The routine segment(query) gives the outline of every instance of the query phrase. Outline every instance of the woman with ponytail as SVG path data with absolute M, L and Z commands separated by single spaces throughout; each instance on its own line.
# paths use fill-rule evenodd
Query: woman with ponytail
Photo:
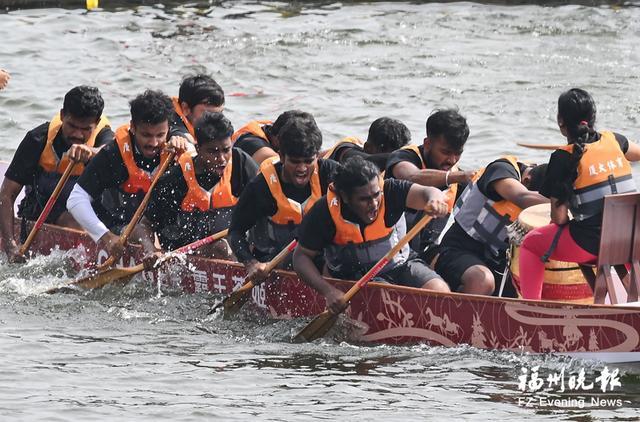
M 640 146 L 630 142 L 622 135 L 607 131 L 595 132 L 596 107 L 593 99 L 585 90 L 574 88 L 562 93 L 558 100 L 557 122 L 561 132 L 567 139 L 567 146 L 557 150 L 551 155 L 546 175 L 540 193 L 551 199 L 551 224 L 534 230 L 528 233 L 521 246 L 519 263 L 520 267 L 522 296 L 526 299 L 540 299 L 544 274 L 544 262 L 549 259 L 567 262 L 585 263 L 596 262 L 599 249 L 604 195 L 637 191 L 629 161 L 640 161 Z M 569 209 L 573 217 L 569 219 Z

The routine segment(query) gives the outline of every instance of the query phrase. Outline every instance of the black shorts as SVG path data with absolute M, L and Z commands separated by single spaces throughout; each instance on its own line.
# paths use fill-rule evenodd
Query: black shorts
M 488 268 L 492 271 L 497 287 L 502 279 L 502 274 L 506 265 L 506 259 L 492 260 L 491 261 L 479 256 L 475 253 L 459 248 L 445 247 L 441 247 L 434 266 L 437 273 L 441 275 L 450 287 L 453 292 L 458 291 L 462 284 L 461 279 L 464 272 L 471 267 L 475 265 L 480 265 Z
M 381 278 L 393 284 L 406 286 L 420 288 L 428 281 L 435 278 L 442 279 L 440 275 L 430 268 L 424 260 L 415 257 L 414 259 L 410 259 L 394 268 L 380 275 Z

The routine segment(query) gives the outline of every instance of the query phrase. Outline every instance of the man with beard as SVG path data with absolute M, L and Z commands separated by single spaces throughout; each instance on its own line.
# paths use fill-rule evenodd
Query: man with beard
M 459 170 L 456 165 L 460 158 L 469 134 L 469 129 L 465 118 L 454 109 L 437 110 L 426 120 L 426 136 L 421 146 L 409 145 L 391 154 L 387 164 L 387 168 L 385 176 L 405 180 L 425 186 L 431 186 L 443 190 L 450 189 L 447 196 L 450 213 L 456 200 L 464 189 L 465 185 L 473 177 L 474 172 Z M 446 224 L 448 215 L 440 218 L 433 219 L 429 224 L 411 244 L 413 250 L 422 253 L 436 242 Z M 412 227 L 422 214 L 409 212 L 407 216 L 408 229 Z
M 160 167 L 161 159 L 165 159 L 169 148 L 182 152 L 187 148 L 188 142 L 185 138 L 173 136 L 167 143 L 169 131 L 169 116 L 173 109 L 171 99 L 161 92 L 148 90 L 130 102 L 131 122 L 116 129 L 115 140 L 100 151 L 83 172 L 67 201 L 67 208 L 76 220 L 88 233 L 101 249 L 106 250 L 110 256 L 117 258 L 121 255 L 123 245 L 118 244 L 119 234 L 130 221 L 149 188 L 155 171 Z M 132 234 L 131 239 L 140 240 L 141 232 L 136 229 Z
M 263 163 L 260 168 L 260 174 L 254 178 L 244 190 L 233 213 L 230 231 L 231 247 L 238 260 L 244 264 L 247 270 L 247 278 L 257 283 L 262 281 L 269 274 L 265 272 L 266 263 L 282 250 L 296 237 L 297 229 L 303 216 L 326 191 L 336 163 L 331 160 L 317 159 L 322 143 L 322 135 L 313 118 L 294 118 L 285 125 L 279 133 L 280 146 L 279 161 L 272 159 Z
M 360 157 L 354 157 L 338 167 L 333 180 L 326 195 L 318 201 L 304 218 L 299 230 L 299 243 L 293 258 L 294 268 L 303 281 L 325 296 L 328 308 L 337 314 L 343 306 L 340 299 L 344 295 L 324 279 L 312 260 L 323 251 L 329 276 L 345 279 L 356 280 L 362 277 L 406 235 L 406 225 L 402 214 L 408 209 L 422 210 L 435 217 L 446 215 L 447 207 L 443 193 L 435 188 L 422 186 L 402 180 L 390 179 L 383 180 L 376 166 Z M 406 244 L 378 274 L 379 278 L 395 284 L 444 292 L 449 292 L 448 286 L 423 260 L 410 257 L 410 248 Z
M 106 118 L 102 116 L 104 102 L 98 89 L 94 87 L 79 86 L 72 89 L 65 95 L 62 109 L 51 121 L 43 124 L 28 132 L 20 144 L 6 173 L 0 192 L 0 229 L 2 233 L 2 245 L 10 261 L 19 261 L 25 259 L 18 254 L 19 249 L 14 237 L 14 204 L 22 188 L 26 185 L 26 195 L 21 203 L 18 214 L 24 220 L 35 220 L 39 217 L 56 186 L 62 174 L 73 161 L 81 163 L 73 169 L 69 178 L 45 222 L 73 228 L 81 228 L 66 210 L 66 201 L 78 177 L 82 172 L 86 163 L 96 154 L 100 147 L 112 140 L 114 135 Z M 25 223 L 20 237 L 25 239 L 27 235 Z
M 186 153 L 179 158 L 179 165 L 172 168 L 161 178 L 154 192 L 144 217 L 141 221 L 141 227 L 144 232 L 143 243 L 146 252 L 156 252 L 144 261 L 148 266 L 152 265 L 161 250 L 157 250 L 154 244 L 154 231 L 157 235 L 163 250 L 173 250 L 228 228 L 231 221 L 231 213 L 246 185 L 258 173 L 258 166 L 248 155 L 239 149 L 233 148 L 230 137 L 233 133 L 233 125 L 223 114 L 205 112 L 196 123 L 194 131 L 195 135 L 197 156 Z M 202 248 L 197 253 L 213 258 L 230 259 L 231 255 L 226 240 L 221 240 L 210 246 Z

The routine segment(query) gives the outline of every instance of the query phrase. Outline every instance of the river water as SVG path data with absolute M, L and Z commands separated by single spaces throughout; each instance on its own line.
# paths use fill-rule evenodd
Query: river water
M 325 147 L 347 134 L 365 137 L 370 122 L 385 114 L 407 123 L 417 143 L 424 137 L 426 117 L 437 108 L 456 106 L 467 118 L 472 132 L 461 162 L 466 168 L 478 167 L 506 152 L 539 162 L 547 159 L 546 153 L 516 147 L 516 142 L 562 143 L 555 121 L 557 96 L 575 85 L 590 90 L 598 105 L 598 128 L 611 128 L 638 141 L 640 106 L 640 4 L 563 5 L 448 3 L 298 3 L 244 2 L 198 3 L 108 7 L 104 9 L 89 12 L 75 9 L 31 9 L 0 14 L 0 67 L 12 72 L 9 87 L 0 93 L 0 160 L 10 160 L 25 132 L 51 117 L 61 106 L 63 95 L 73 85 L 94 84 L 104 93 L 107 114 L 115 125 L 128 121 L 128 100 L 148 87 L 176 95 L 182 75 L 203 71 L 212 74 L 227 93 L 227 113 L 236 127 L 253 118 L 272 118 L 286 109 L 297 108 L 312 112 L 323 132 Z M 517 388 L 522 369 L 538 366 L 541 376 L 584 369 L 588 381 L 594 381 L 605 365 L 566 358 L 480 351 L 472 348 L 360 346 L 344 343 L 338 336 L 313 345 L 291 345 L 290 336 L 303 325 L 301 321 L 276 322 L 262 319 L 248 311 L 231 322 L 205 316 L 213 297 L 157 291 L 140 283 L 79 295 L 42 295 L 43 285 L 54 285 L 67 277 L 62 251 L 19 266 L 0 263 L 0 413 L 2 420 L 204 420 L 358 420 L 520 420 L 525 418 L 551 420 L 638 420 L 640 403 L 640 367 L 608 365 L 608 370 L 619 369 L 621 386 L 606 394 L 587 391 L 557 394 L 557 389 L 537 395 Z M 621 401 L 608 406 L 591 404 L 591 396 Z M 550 405 L 540 399 L 565 398 Z

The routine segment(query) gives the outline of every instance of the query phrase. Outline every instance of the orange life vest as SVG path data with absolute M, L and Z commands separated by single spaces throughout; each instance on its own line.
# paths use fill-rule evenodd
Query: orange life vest
M 195 210 L 206 211 L 215 209 L 228 208 L 235 206 L 238 200 L 232 193 L 231 183 L 232 169 L 232 160 L 229 161 L 220 180 L 213 188 L 211 192 L 206 190 L 199 185 L 196 178 L 193 160 L 190 153 L 183 153 L 179 159 L 179 163 L 181 167 L 183 176 L 187 185 L 187 192 L 181 204 L 182 211 L 191 212 Z
M 127 123 L 117 129 L 115 133 L 115 139 L 121 156 L 126 168 L 128 175 L 128 179 L 120 185 L 120 189 L 127 194 L 131 194 L 146 193 L 150 188 L 153 172 L 149 173 L 138 167 L 135 161 L 133 151 L 133 143 L 129 131 L 130 127 Z M 160 165 L 166 160 L 168 155 L 164 151 L 161 155 Z M 160 167 L 159 165 L 156 169 Z
M 612 132 L 602 132 L 599 140 L 585 145 L 585 149 L 577 168 L 577 177 L 573 185 L 573 192 L 569 202 L 573 218 L 579 221 L 597 215 L 603 211 L 603 199 L 606 195 L 631 192 L 635 192 L 636 188 L 630 163 L 626 158 Z M 560 148 L 572 154 L 574 145 L 568 145 Z
M 62 121 L 59 113 L 53 117 L 48 127 L 47 139 L 45 147 L 39 159 L 39 166 L 43 168 L 45 172 L 63 174 L 70 163 L 67 153 L 59 159 L 54 149 L 53 143 L 62 126 Z M 105 116 L 101 116 L 100 120 L 85 143 L 88 147 L 94 147 L 97 135 L 106 127 L 110 127 L 110 122 Z M 80 163 L 72 170 L 71 175 L 78 176 L 84 171 L 84 164 Z
M 270 143 L 268 138 L 266 134 L 263 129 L 263 126 L 272 124 L 272 121 L 268 120 L 253 120 L 248 123 L 244 126 L 237 130 L 231 137 L 232 142 L 234 142 L 243 135 L 247 134 L 251 134 L 266 141 L 266 142 Z
M 180 118 L 186 128 L 195 141 L 195 130 L 193 126 L 186 116 L 181 107 L 180 102 L 178 97 L 172 97 L 173 106 L 176 113 Z
M 276 213 L 268 219 L 276 225 L 287 225 L 292 224 L 299 225 L 304 215 L 322 195 L 318 168 L 317 164 L 311 176 L 310 182 L 311 188 L 311 195 L 301 204 L 289 198 L 283 193 L 282 188 L 275 166 L 279 159 L 276 158 L 268 160 L 267 164 L 261 165 L 260 172 L 266 181 L 271 194 L 276 201 L 277 209 Z
M 347 144 L 353 144 L 363 148 L 364 144 L 358 137 L 346 137 L 336 142 L 334 146 L 325 153 L 322 158 L 327 159 L 332 159 L 337 161 L 333 155 L 336 153 L 339 148 Z

